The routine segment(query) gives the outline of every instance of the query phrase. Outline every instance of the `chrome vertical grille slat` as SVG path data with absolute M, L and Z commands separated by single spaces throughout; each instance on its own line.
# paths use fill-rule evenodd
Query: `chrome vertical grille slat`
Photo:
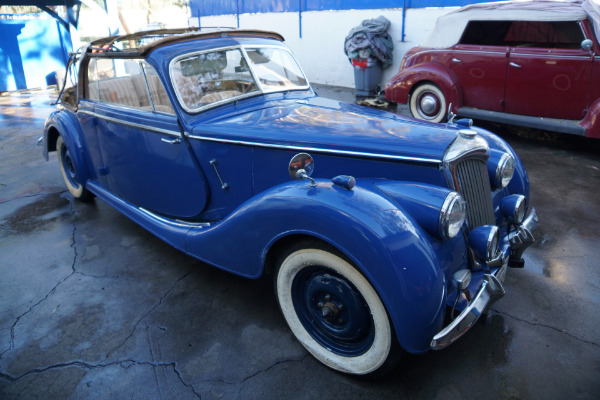
M 490 185 L 485 161 L 477 158 L 466 158 L 458 162 L 455 166 L 454 176 L 456 181 L 455 184 L 458 191 L 466 201 L 467 207 L 467 219 L 470 230 L 482 225 L 495 225 L 495 220 Z

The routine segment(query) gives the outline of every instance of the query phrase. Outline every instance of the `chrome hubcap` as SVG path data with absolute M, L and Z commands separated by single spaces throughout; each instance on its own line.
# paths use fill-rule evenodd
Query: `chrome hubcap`
M 438 109 L 439 109 L 439 105 L 438 101 L 436 97 L 430 94 L 425 95 L 421 99 L 420 106 L 421 104 L 421 110 L 427 115 L 432 115 L 436 114 Z

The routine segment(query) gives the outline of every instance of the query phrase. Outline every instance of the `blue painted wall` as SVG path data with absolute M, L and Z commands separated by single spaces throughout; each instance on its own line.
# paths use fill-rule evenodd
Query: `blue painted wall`
M 71 38 L 68 32 L 55 19 L 45 15 L 31 14 L 9 14 L 0 15 L 0 92 L 42 87 L 47 85 L 56 83 L 53 71 L 65 68 L 68 58 L 68 52 L 72 50 Z
M 441 7 L 462 6 L 475 3 L 494 1 L 496 0 L 481 0 L 477 1 L 463 0 L 352 0 L 189 0 L 192 17 L 252 13 L 285 12 L 311 11 L 334 10 L 402 8 L 405 4 L 407 8 Z

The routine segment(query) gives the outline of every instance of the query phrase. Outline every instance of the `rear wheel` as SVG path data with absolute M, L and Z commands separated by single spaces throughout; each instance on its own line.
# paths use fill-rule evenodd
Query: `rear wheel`
M 82 184 L 77 181 L 76 175 L 75 164 L 74 164 L 68 149 L 61 136 L 59 136 L 56 143 L 56 147 L 60 169 L 67 187 L 69 191 L 75 199 L 85 202 L 91 201 L 95 196 L 85 188 Z
M 417 86 L 411 95 L 410 100 L 410 110 L 413 117 L 427 121 L 439 123 L 445 118 L 447 106 L 445 96 L 439 87 L 430 83 L 424 83 Z
M 352 374 L 377 376 L 389 372 L 397 364 L 398 346 L 386 310 L 377 293 L 365 277 L 347 261 L 335 252 L 316 243 L 309 245 L 296 246 L 288 251 L 281 259 L 275 282 L 278 301 L 284 316 L 291 330 L 304 347 L 318 360 L 329 367 L 339 371 Z

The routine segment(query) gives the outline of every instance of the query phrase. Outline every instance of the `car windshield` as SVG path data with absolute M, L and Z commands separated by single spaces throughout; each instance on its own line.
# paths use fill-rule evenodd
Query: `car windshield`
M 280 48 L 248 48 L 246 51 L 250 64 L 255 75 L 259 81 L 263 91 L 268 92 L 286 90 L 302 89 L 307 86 L 307 82 L 300 68 L 290 53 Z
M 231 101 L 261 93 L 268 93 L 293 90 L 303 90 L 308 88 L 308 83 L 296 61 L 288 51 L 282 48 L 274 47 L 253 47 L 245 49 L 235 48 L 221 49 L 188 55 L 178 58 L 172 63 L 170 73 L 176 94 L 184 109 L 189 112 L 195 112 Z

